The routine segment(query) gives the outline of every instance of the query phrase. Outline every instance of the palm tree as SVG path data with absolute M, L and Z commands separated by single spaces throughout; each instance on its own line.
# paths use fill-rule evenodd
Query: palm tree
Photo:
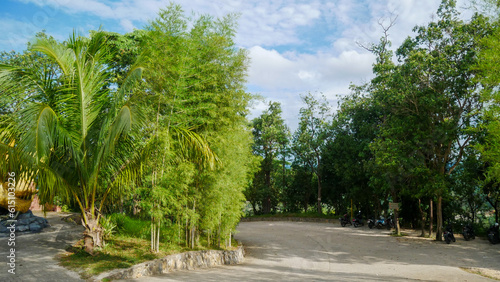
M 28 175 L 34 175 L 28 181 L 36 181 L 39 195 L 41 201 L 48 201 L 57 195 L 76 201 L 82 212 L 82 223 L 85 228 L 84 235 L 86 251 L 92 253 L 94 247 L 102 247 L 102 236 L 99 221 L 106 198 L 112 189 L 135 178 L 139 162 L 140 154 L 136 149 L 143 140 L 139 134 L 145 123 L 145 118 L 137 101 L 138 97 L 131 92 L 141 75 L 143 68 L 138 65 L 132 67 L 120 88 L 109 84 L 109 67 L 112 57 L 106 42 L 106 36 L 101 32 L 96 32 L 89 38 L 73 34 L 64 44 L 45 38 L 40 38 L 30 47 L 31 51 L 39 52 L 51 60 L 56 70 L 41 66 L 30 69 L 0 65 L 0 91 L 5 92 L 15 84 L 22 84 L 24 93 L 29 101 L 14 117 L 0 125 L 3 131 L 0 142 L 0 155 L 6 155 L 11 152 L 9 163 L 12 167 L 13 160 L 21 160 L 22 165 L 16 165 Z M 25 171 L 36 172 L 31 174 Z

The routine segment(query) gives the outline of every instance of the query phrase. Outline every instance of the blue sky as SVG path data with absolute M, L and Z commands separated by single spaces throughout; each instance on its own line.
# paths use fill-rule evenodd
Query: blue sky
M 310 93 L 323 93 L 335 109 L 337 105 L 337 97 L 348 94 L 350 83 L 360 84 L 372 78 L 371 67 L 374 61 L 374 56 L 356 44 L 377 43 L 382 34 L 380 19 L 386 23 L 397 15 L 396 23 L 389 33 L 395 49 L 410 34 L 413 26 L 427 24 L 438 7 L 441 0 L 311 0 L 307 1 L 295 0 L 190 0 L 177 2 L 188 12 L 207 13 L 217 17 L 230 13 L 241 14 L 236 41 L 238 46 L 248 50 L 251 62 L 248 74 L 248 91 L 259 94 L 268 100 L 281 102 L 287 123 L 293 130 L 297 125 L 300 106 L 300 94 Z M 105 30 L 123 33 L 142 28 L 150 20 L 154 19 L 159 9 L 168 5 L 170 1 L 156 0 L 2 0 L 0 6 L 0 50 L 23 50 L 26 44 L 37 32 L 44 30 L 59 40 L 65 40 L 74 29 L 84 34 L 101 26 Z M 258 115 L 267 103 L 257 102 L 252 110 L 252 117 Z M 459 7 L 464 6 L 465 1 L 459 2 Z

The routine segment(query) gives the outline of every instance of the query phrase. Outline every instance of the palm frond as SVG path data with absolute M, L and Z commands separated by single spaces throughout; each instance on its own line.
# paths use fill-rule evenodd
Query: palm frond
M 16 128 L 16 132 L 20 132 L 18 146 L 25 152 L 33 153 L 37 163 L 46 161 L 50 153 L 54 148 L 55 131 L 57 127 L 57 115 L 50 106 L 44 104 L 34 103 L 21 111 L 20 115 L 24 117 L 19 123 Z
M 176 127 L 172 127 L 171 129 L 179 142 L 181 152 L 187 156 L 189 156 L 194 159 L 194 161 L 198 163 L 204 167 L 208 167 L 211 169 L 215 168 L 216 164 L 220 163 L 219 159 L 215 153 L 210 147 L 207 141 L 201 136 L 195 132 L 191 129 Z
M 74 52 L 63 44 L 60 44 L 50 39 L 46 38 L 38 38 L 31 46 L 30 50 L 43 53 L 56 62 L 60 68 L 64 75 L 69 76 L 73 70 L 73 65 L 75 61 L 75 56 Z

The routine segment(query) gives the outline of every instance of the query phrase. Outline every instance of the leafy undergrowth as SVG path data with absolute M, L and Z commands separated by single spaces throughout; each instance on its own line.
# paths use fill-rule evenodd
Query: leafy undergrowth
M 166 244 L 160 243 L 160 252 L 154 254 L 150 250 L 150 241 L 148 240 L 118 235 L 106 240 L 106 246 L 99 250 L 92 256 L 83 250 L 83 239 L 73 246 L 67 248 L 67 253 L 60 257 L 60 264 L 65 267 L 80 273 L 83 279 L 87 279 L 91 277 L 110 270 L 120 268 L 127 268 L 139 263 L 164 257 L 168 255 L 193 250 L 173 244 Z M 205 248 L 198 248 L 194 250 L 201 250 Z
M 160 250 L 157 254 L 150 251 L 151 242 L 150 239 L 150 221 L 130 217 L 123 214 L 111 214 L 106 224 L 107 228 L 110 232 L 103 248 L 95 250 L 94 256 L 89 254 L 83 250 L 83 239 L 78 242 L 73 246 L 66 249 L 66 253 L 60 257 L 60 264 L 65 267 L 80 273 L 83 279 L 87 279 L 104 272 L 121 268 L 127 268 L 140 263 L 187 251 L 195 251 L 211 249 L 216 250 L 222 250 L 212 243 L 210 248 L 202 247 L 207 245 L 206 236 L 199 236 L 199 246 L 192 249 L 183 244 L 160 242 Z M 174 238 L 178 231 L 175 224 L 169 228 L 163 228 L 160 238 Z M 232 246 L 237 246 L 238 242 L 233 239 Z M 174 242 L 179 242 L 177 238 Z
M 397 231 L 392 231 L 390 235 L 394 237 L 405 237 L 409 235 L 406 233 L 400 232 L 399 236 L 396 232 Z

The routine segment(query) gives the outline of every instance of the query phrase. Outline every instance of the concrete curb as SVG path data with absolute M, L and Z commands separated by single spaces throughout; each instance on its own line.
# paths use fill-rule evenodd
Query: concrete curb
M 103 279 L 113 280 L 124 279 L 130 279 L 148 276 L 163 274 L 179 270 L 189 270 L 212 267 L 220 265 L 230 265 L 242 263 L 244 259 L 244 249 L 241 244 L 236 250 L 230 251 L 209 250 L 203 251 L 193 251 L 166 256 L 166 257 L 138 264 L 126 269 L 117 269 L 101 274 L 94 278 L 94 281 L 100 281 Z
M 303 222 L 310 222 L 331 223 L 338 223 L 340 219 L 335 219 L 315 218 L 293 217 L 251 217 L 249 218 L 243 218 L 242 217 L 241 222 L 246 222 L 267 221 L 284 221 Z

